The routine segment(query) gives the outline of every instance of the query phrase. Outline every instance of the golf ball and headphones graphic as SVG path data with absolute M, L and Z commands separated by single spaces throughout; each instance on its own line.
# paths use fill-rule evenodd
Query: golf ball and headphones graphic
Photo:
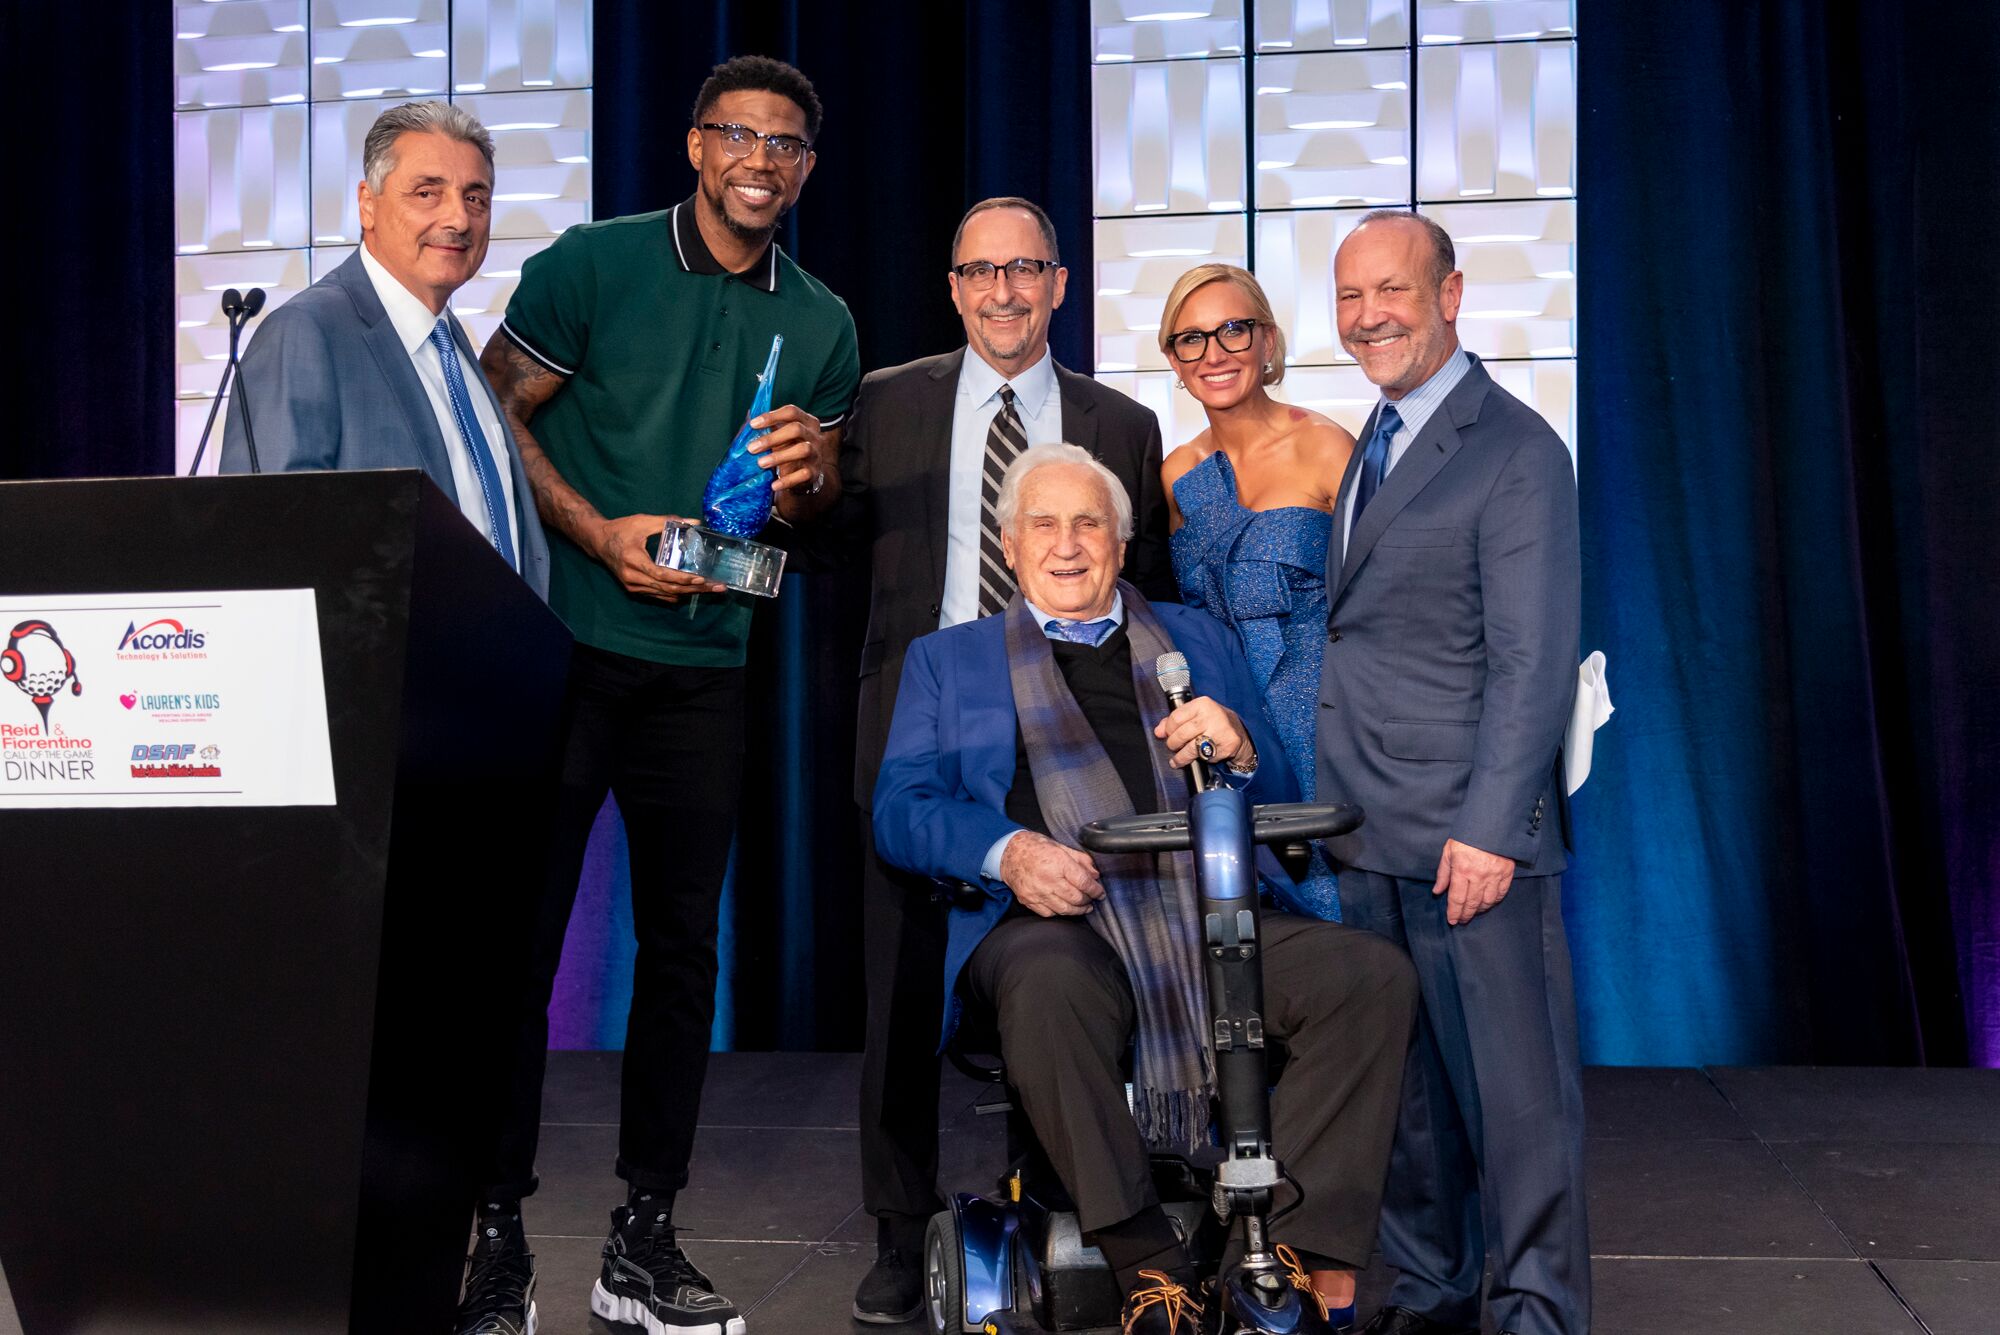
M 75 671 L 75 659 L 48 622 L 29 619 L 15 626 L 0 657 L 0 675 L 27 695 L 39 710 L 46 734 L 50 707 L 66 683 L 71 695 L 80 696 L 82 688 Z

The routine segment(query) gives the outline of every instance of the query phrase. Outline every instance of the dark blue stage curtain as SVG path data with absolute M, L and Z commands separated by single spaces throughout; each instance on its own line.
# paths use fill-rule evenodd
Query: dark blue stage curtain
M 2000 22 L 1989 4 L 1828 5 L 1812 0 L 1742 4 L 1585 6 L 1580 23 L 1580 447 L 1588 646 L 1606 648 L 1619 716 L 1601 737 L 1599 767 L 1577 802 L 1582 849 L 1567 900 L 1589 1057 L 1614 1062 L 2000 1063 L 2000 557 L 2000 358 L 1992 326 L 1999 286 L 1985 228 L 2000 214 Z
M 0 4 L 0 49 L 8 66 L 0 84 L 0 123 L 7 125 L 6 300 L 0 347 L 10 391 L 10 419 L 0 437 L 0 478 L 143 475 L 169 472 L 173 464 L 173 48 L 170 11 L 156 5 L 127 22 L 91 4 Z
M 781 241 L 798 261 L 848 302 L 856 320 L 865 370 L 956 348 L 964 337 L 945 285 L 951 234 L 965 207 L 980 198 L 1017 193 L 1040 201 L 1055 219 L 1071 285 L 1052 337 L 1057 359 L 1072 367 L 1090 366 L 1091 200 L 1087 6 L 1051 0 L 1001 5 L 910 0 L 776 0 L 702 5 L 601 2 L 595 7 L 594 216 L 601 217 L 665 207 L 694 190 L 684 142 L 693 96 L 712 65 L 734 54 L 761 53 L 795 62 L 814 82 L 827 111 L 815 168 Z M 761 612 L 751 648 L 752 701 L 744 816 L 722 924 L 718 1043 L 743 1048 L 850 1048 L 860 1046 L 859 815 L 851 799 L 856 669 L 867 607 L 866 577 L 854 570 L 789 576 L 782 597 Z M 615 932 L 602 965 L 573 956 L 557 998 L 556 1041 L 617 1043 L 630 983 Z M 616 914 L 622 858 L 593 858 L 575 926 L 596 906 Z

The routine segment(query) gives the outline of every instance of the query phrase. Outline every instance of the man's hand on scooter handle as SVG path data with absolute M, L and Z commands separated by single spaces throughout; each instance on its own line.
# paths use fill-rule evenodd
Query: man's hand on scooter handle
M 1171 764 L 1181 769 L 1198 757 L 1216 765 L 1241 757 L 1237 768 L 1247 771 L 1252 748 L 1241 720 L 1236 713 L 1209 697 L 1204 696 L 1192 700 L 1169 713 L 1154 730 L 1154 735 L 1164 740 L 1172 754 Z M 1202 755 L 1198 749 L 1204 736 L 1213 744 L 1212 755 Z
M 1010 837 L 1001 856 L 1000 877 L 1020 903 L 1041 917 L 1074 916 L 1088 913 L 1104 893 L 1093 861 L 1087 853 L 1067 847 L 1039 833 L 1023 830 Z

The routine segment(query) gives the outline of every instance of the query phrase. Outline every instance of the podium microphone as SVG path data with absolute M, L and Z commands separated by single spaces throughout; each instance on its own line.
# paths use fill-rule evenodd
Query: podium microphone
M 260 312 L 266 302 L 266 292 L 260 288 L 252 288 L 247 294 L 230 287 L 221 296 L 221 309 L 229 326 L 229 351 L 226 365 L 187 476 L 193 477 L 197 473 L 218 413 L 238 364 L 239 341 L 242 328 Z M 246 443 L 252 473 L 260 472 L 247 399 L 239 384 L 238 394 L 243 412 Z
M 1157 657 L 1155 661 L 1156 679 L 1166 696 L 1171 708 L 1177 709 L 1191 701 L 1191 674 L 1186 656 L 1180 652 L 1170 652 Z M 1189 761 L 1187 775 L 1191 792 L 1200 793 L 1212 786 L 1208 765 L 1199 758 Z

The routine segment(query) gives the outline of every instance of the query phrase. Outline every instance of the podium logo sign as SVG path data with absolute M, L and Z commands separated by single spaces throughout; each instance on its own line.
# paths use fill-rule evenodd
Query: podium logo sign
M 204 633 L 173 618 L 161 618 L 143 625 L 130 621 L 118 644 L 117 657 L 120 661 L 145 661 L 205 659 L 209 656 L 204 650 L 206 639 Z
M 315 597 L 310 589 L 0 597 L 0 625 L 14 628 L 0 661 L 0 676 L 17 689 L 0 691 L 0 810 L 28 807 L 332 805 L 335 799 Z

